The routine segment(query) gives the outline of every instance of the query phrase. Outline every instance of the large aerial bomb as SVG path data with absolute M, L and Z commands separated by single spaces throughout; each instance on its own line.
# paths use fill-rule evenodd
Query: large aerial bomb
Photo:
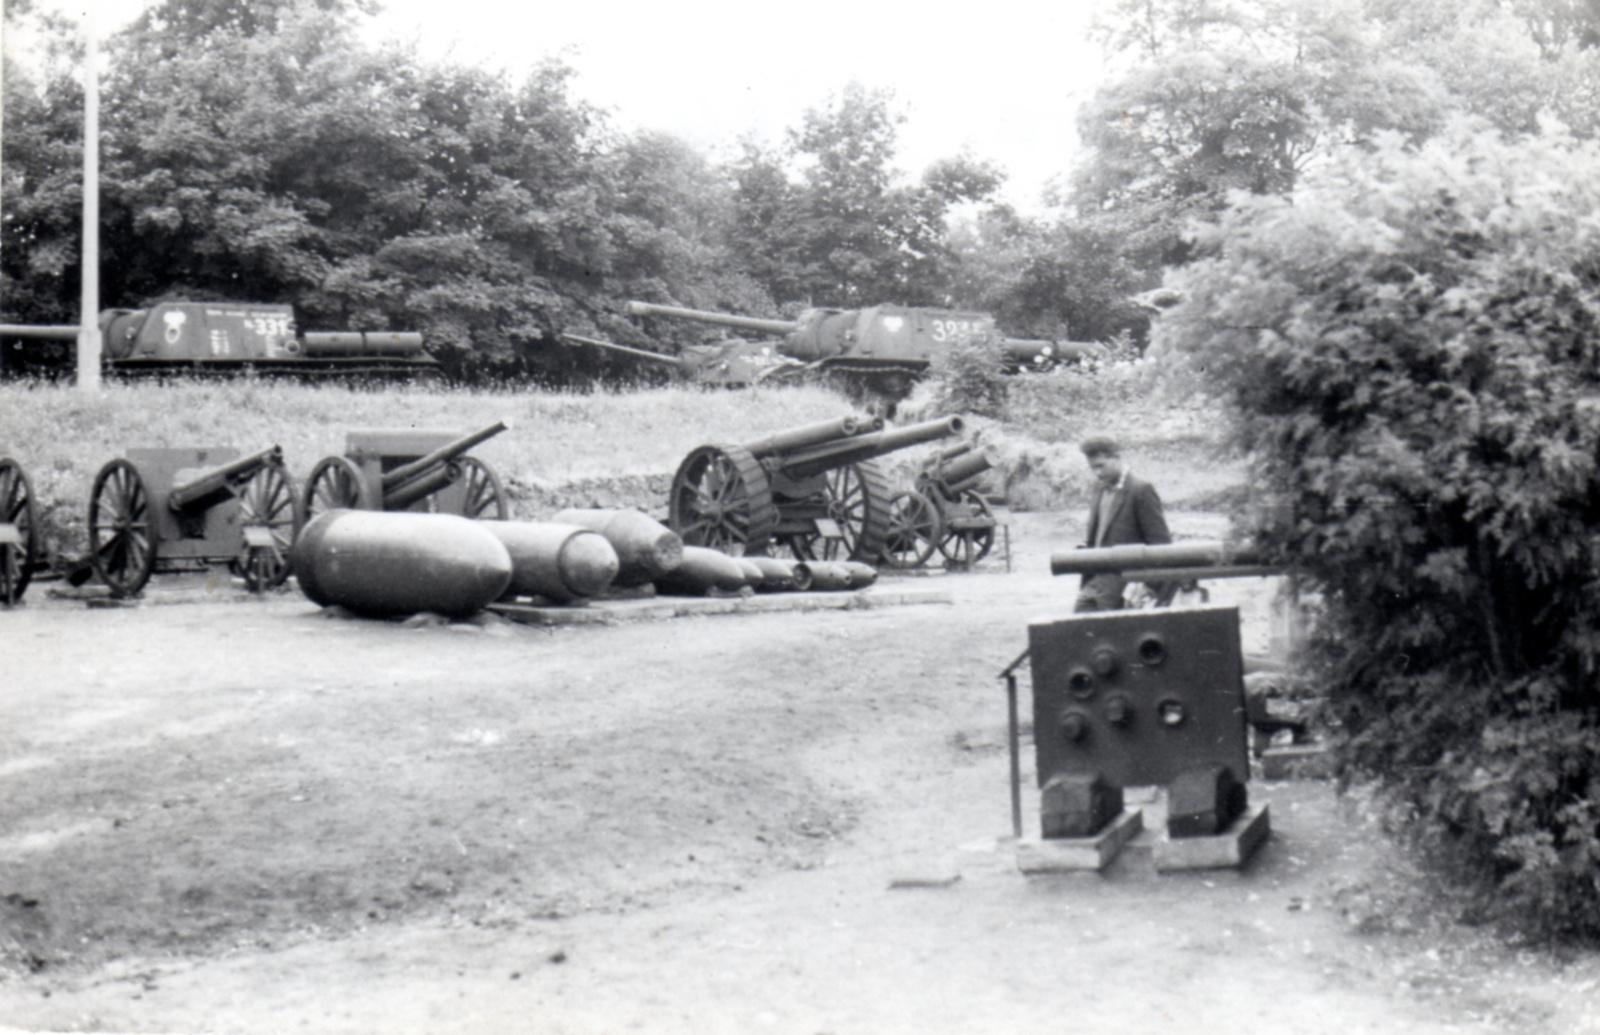
M 658 592 L 681 595 L 705 595 L 711 592 L 736 592 L 747 586 L 747 574 L 739 560 L 708 547 L 683 546 L 681 553 L 681 564 L 654 580 Z
M 490 521 L 482 525 L 507 548 L 514 572 L 506 594 L 520 596 L 538 596 L 563 603 L 595 597 L 605 592 L 611 585 L 619 569 L 619 558 L 609 541 L 599 533 L 576 525 L 559 523 Z
M 323 513 L 305 527 L 290 552 L 290 565 L 304 594 L 320 606 L 338 605 L 358 613 L 377 616 L 397 616 L 429 611 L 452 617 L 470 616 L 502 596 L 512 581 L 513 565 L 507 548 L 483 523 L 456 515 L 338 509 Z
M 608 540 L 618 556 L 620 566 L 612 585 L 620 587 L 637 587 L 656 581 L 660 576 L 678 567 L 682 559 L 683 543 L 678 534 L 639 511 L 606 509 L 568 509 L 553 515 L 552 522 L 576 525 L 599 533 Z

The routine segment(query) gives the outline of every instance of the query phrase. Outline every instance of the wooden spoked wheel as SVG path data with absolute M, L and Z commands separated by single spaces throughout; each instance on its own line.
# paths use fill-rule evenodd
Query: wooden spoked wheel
M 108 462 L 98 473 L 92 487 L 88 526 L 91 564 L 96 574 L 118 598 L 132 596 L 140 591 L 153 573 L 156 557 L 156 534 L 153 526 L 149 494 L 137 468 L 124 458 Z
M 963 512 L 963 519 L 982 525 L 979 527 L 961 527 L 960 519 L 948 521 L 939 542 L 939 550 L 950 565 L 967 568 L 986 557 L 992 548 L 995 537 L 993 512 L 984 497 L 975 491 L 969 490 L 961 493 L 958 502 L 958 509 Z
M 496 472 L 487 464 L 471 456 L 464 456 L 457 460 L 462 472 L 460 481 L 464 488 L 462 516 L 474 519 L 499 520 L 508 520 L 510 516 L 506 493 Z
M 10 606 L 20 600 L 28 584 L 37 561 L 37 539 L 38 519 L 31 487 L 20 465 L 10 458 L 0 458 L 0 526 L 6 526 L 0 539 L 0 605 Z
M 260 592 L 281 585 L 290 572 L 289 552 L 303 525 L 304 509 L 282 464 L 268 464 L 247 481 L 239 497 L 239 523 L 246 537 L 241 553 L 234 561 L 234 568 L 252 592 Z M 253 531 L 265 532 L 268 543 L 252 542 Z
M 318 462 L 308 478 L 303 498 L 304 520 L 308 523 L 325 512 L 336 509 L 376 509 L 376 502 L 371 500 L 366 481 L 360 469 L 354 462 L 343 456 L 329 456 Z
M 842 538 L 823 537 L 819 534 L 789 537 L 789 546 L 797 558 L 804 560 L 829 560 L 842 558 L 875 565 L 881 559 L 890 525 L 889 506 L 892 495 L 888 480 L 872 461 L 861 461 L 830 470 L 826 475 L 826 515 L 838 528 Z
M 675 473 L 670 494 L 668 524 L 686 544 L 712 548 L 736 556 L 765 552 L 778 519 L 766 473 L 749 452 L 737 446 L 701 446 L 688 455 Z
M 913 491 L 905 491 L 895 496 L 889 503 L 889 526 L 882 555 L 885 563 L 891 567 L 901 569 L 917 568 L 926 564 L 943 538 L 942 520 L 936 505 L 923 494 Z

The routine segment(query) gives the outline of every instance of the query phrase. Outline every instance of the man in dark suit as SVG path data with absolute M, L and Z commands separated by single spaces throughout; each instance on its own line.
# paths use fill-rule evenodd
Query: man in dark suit
M 1081 448 L 1096 478 L 1096 487 L 1090 503 L 1085 546 L 1104 547 L 1127 544 L 1164 544 L 1172 542 L 1160 498 L 1153 486 L 1128 472 L 1116 441 L 1103 437 L 1095 437 L 1083 441 Z M 1105 573 L 1082 579 L 1074 610 L 1080 612 L 1119 610 L 1124 607 L 1123 594 L 1127 581 L 1119 574 Z M 1158 594 L 1176 589 L 1176 585 L 1155 587 Z

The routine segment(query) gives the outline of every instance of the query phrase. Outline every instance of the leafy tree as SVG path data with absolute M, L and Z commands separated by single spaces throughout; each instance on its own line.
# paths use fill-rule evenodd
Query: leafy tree
M 853 308 L 882 303 L 939 304 L 944 300 L 947 259 L 944 220 L 953 205 L 987 199 L 1002 182 L 998 170 L 967 155 L 934 163 L 915 186 L 900 183 L 893 163 L 898 125 L 904 120 L 891 109 L 891 95 L 852 84 L 828 108 L 808 110 L 800 126 L 789 133 L 786 149 L 775 156 L 750 146 L 733 171 L 736 184 L 735 248 L 738 255 L 778 302 Z
M 1562 136 L 1510 137 L 1465 120 L 1418 148 L 1394 133 L 1375 136 L 1370 151 L 1346 150 L 1305 177 L 1290 199 L 1242 194 L 1195 241 L 1200 257 L 1172 281 L 1186 299 L 1158 324 L 1158 344 L 1188 356 L 1232 404 L 1239 445 L 1250 455 L 1256 505 L 1244 528 L 1274 562 L 1296 569 L 1323 599 L 1317 651 L 1355 770 L 1381 779 L 1424 841 L 1468 862 L 1491 889 L 1484 901 L 1509 916 L 1523 914 L 1553 930 L 1600 936 L 1600 539 L 1600 146 Z

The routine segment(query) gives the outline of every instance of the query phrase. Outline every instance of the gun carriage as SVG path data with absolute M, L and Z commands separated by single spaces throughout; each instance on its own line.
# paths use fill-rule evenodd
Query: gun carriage
M 488 463 L 467 454 L 472 448 L 510 428 L 509 422 L 501 421 L 465 436 L 443 431 L 412 429 L 382 430 L 354 430 L 347 433 L 345 455 L 323 458 L 313 469 L 306 483 L 305 497 L 308 520 L 332 509 L 439 512 L 477 519 L 509 519 L 507 497 L 499 476 Z
M 240 459 L 237 450 L 228 447 L 134 449 L 104 465 L 93 480 L 88 519 L 92 571 L 120 598 L 138 594 L 160 563 L 170 568 L 228 562 L 254 592 L 280 585 L 288 573 L 288 552 L 303 523 L 303 510 L 283 463 L 281 449 L 276 445 Z
M 896 429 L 883 429 L 880 419 L 848 416 L 780 432 L 741 445 L 706 445 L 693 450 L 680 465 L 672 481 L 668 524 L 687 544 L 715 548 L 734 555 L 767 553 L 775 541 L 803 560 L 832 559 L 837 556 L 874 564 L 880 559 L 890 527 L 888 478 L 873 461 L 894 451 L 960 433 L 964 423 L 956 416 Z
M 8 457 L 0 457 L 0 603 L 8 606 L 17 603 L 28 585 L 38 560 L 37 532 L 38 518 L 31 486 L 19 463 Z
M 985 496 L 977 489 L 983 474 L 993 466 L 988 454 L 967 442 L 960 442 L 937 452 L 917 475 L 915 488 L 897 494 L 889 504 L 889 528 L 883 555 L 885 563 L 896 568 L 915 568 L 926 564 L 937 550 L 950 565 L 968 567 L 987 556 L 993 547 L 997 520 Z

